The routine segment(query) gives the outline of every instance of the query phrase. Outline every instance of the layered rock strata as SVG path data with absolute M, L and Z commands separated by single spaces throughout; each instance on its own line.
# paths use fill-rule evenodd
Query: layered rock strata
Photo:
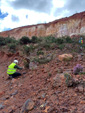
M 52 22 L 44 24 L 31 25 L 27 26 L 19 27 L 8 31 L 0 32 L 0 36 L 6 37 L 8 36 L 13 37 L 17 39 L 19 39 L 23 36 L 28 36 L 30 38 L 33 36 L 41 37 L 44 36 L 54 35 L 55 37 L 59 37 L 69 35 L 67 36 L 80 35 L 85 35 L 85 10 L 84 12 L 78 13 L 73 15 L 69 17 L 64 18 L 56 20 Z

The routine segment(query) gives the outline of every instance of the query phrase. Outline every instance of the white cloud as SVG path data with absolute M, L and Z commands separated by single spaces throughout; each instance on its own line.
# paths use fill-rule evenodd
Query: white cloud
M 78 13 L 84 11 L 85 11 L 85 0 L 63 0 L 64 2 L 64 6 L 59 8 L 56 8 L 54 15 L 56 16 L 57 14 L 57 16 L 62 14 L 63 18 L 64 17 L 70 16 L 76 13 Z
M 77 11 L 81 11 L 81 9 L 84 10 L 84 2 L 85 4 L 84 0 L 82 0 L 82 2 L 78 0 L 78 4 L 73 4 L 76 2 L 73 0 L 50 0 L 52 1 L 48 0 L 36 0 L 38 1 L 34 0 L 0 0 L 0 9 L 2 13 L 8 13 L 8 15 L 3 19 L 4 20 L 0 19 L 0 31 L 2 31 L 6 28 L 11 28 L 11 29 L 13 28 L 20 27 L 22 26 L 35 24 L 49 22 L 54 20 L 57 19 L 70 15 L 71 15 Z M 80 5 L 81 3 L 82 7 L 78 8 L 80 2 Z M 75 7 L 71 9 L 72 6 Z M 30 5 L 31 3 L 31 7 Z
M 58 7 L 56 8 L 60 8 L 64 6 L 65 1 L 63 0 L 53 0 L 53 4 L 55 8 Z
M 2 20 L 0 20 L 0 25 L 1 23 L 0 27 L 0 31 L 4 30 L 4 28 L 12 28 L 10 29 L 15 28 L 21 26 L 29 25 L 41 23 L 52 21 L 54 18 L 54 16 L 47 14 L 49 13 L 40 12 L 42 13 L 34 11 L 27 9 L 19 9 L 17 10 L 12 7 L 9 7 L 8 1 L 7 3 L 6 0 L 3 0 L 1 3 L 1 10 L 4 14 L 5 13 L 7 12 L 8 14 L 9 15 Z M 18 19 L 20 21 L 15 21 L 13 21 L 14 17 L 15 19 L 16 20 Z M 28 16 L 28 18 L 25 17 Z
M 33 11 L 26 10 L 22 9 L 23 10 L 16 10 L 18 11 L 11 9 L 11 11 L 8 10 L 7 12 L 9 12 L 9 15 L 2 20 L 0 20 L 1 26 L 0 27 L 0 31 L 6 27 L 7 28 L 16 28 L 16 27 L 28 25 L 41 23 L 46 22 L 52 21 L 54 19 L 53 15 L 52 17 L 49 17 L 51 16 L 45 13 L 40 13 Z M 13 21 L 12 16 L 15 15 L 16 18 L 17 16 L 19 21 Z M 28 15 L 28 18 L 25 17 Z

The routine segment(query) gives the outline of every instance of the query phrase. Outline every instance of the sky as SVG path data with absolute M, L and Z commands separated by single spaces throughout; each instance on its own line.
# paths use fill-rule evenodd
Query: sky
M 20 27 L 23 26 L 39 24 L 43 23 L 47 23 L 61 18 L 68 17 L 76 13 L 78 13 L 84 11 L 85 11 L 85 0 L 0 0 L 0 32 L 13 29 L 14 28 Z

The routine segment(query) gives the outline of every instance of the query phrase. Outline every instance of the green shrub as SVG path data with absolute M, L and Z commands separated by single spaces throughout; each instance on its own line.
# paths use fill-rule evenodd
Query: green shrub
M 33 43 L 37 43 L 38 39 L 37 36 L 32 36 L 31 42 Z
M 85 72 L 80 72 L 79 75 L 85 75 Z
M 29 66 L 30 62 L 30 59 L 28 57 L 24 59 L 24 67 L 29 69 L 29 68 L 30 64 Z
M 67 87 L 69 87 L 73 86 L 74 81 L 71 75 L 67 73 L 65 73 L 64 76 L 66 79 L 65 84 L 66 82 Z
M 56 40 L 57 44 L 61 44 L 64 43 L 64 39 L 60 38 L 57 38 Z
M 42 51 L 37 51 L 37 55 L 44 55 L 44 52 Z
M 20 40 L 20 44 L 27 44 L 31 42 L 31 41 L 27 36 L 23 36 Z
M 29 47 L 29 51 L 33 51 L 36 47 L 35 47 L 31 44 Z
M 54 43 L 58 40 L 54 37 L 52 36 L 49 36 L 45 37 L 45 42 L 48 43 Z
M 29 50 L 30 50 L 28 46 L 24 46 L 23 49 L 24 49 L 24 53 L 27 55 L 29 55 Z
M 9 51 L 14 52 L 12 53 L 16 52 L 16 47 L 17 47 L 16 43 L 10 43 L 12 44 L 8 44 Z
M 16 43 L 19 42 L 15 39 L 10 37 L 4 37 L 6 38 L 0 37 L 0 46 L 6 45 L 10 43 Z
M 29 69 L 29 63 L 26 61 L 24 61 L 24 67 L 28 69 Z
M 51 58 L 46 57 L 40 58 L 38 57 L 33 59 L 35 60 L 32 61 L 38 62 L 40 64 L 44 64 L 49 62 L 53 59 L 53 55 L 51 56 L 49 57 Z
M 59 46 L 58 44 L 58 48 L 61 50 L 63 50 L 65 46 L 64 44 L 60 44 Z
M 16 43 L 18 41 L 15 39 L 10 37 L 6 37 L 5 40 L 5 42 L 6 44 L 11 43 Z
M 43 43 L 42 47 L 43 45 L 43 49 L 44 48 L 47 50 L 49 50 L 51 46 L 50 43 L 45 43 L 47 42 Z
M 68 36 L 66 38 L 66 42 L 68 43 L 72 43 L 72 39 Z
M 5 38 L 1 37 L 0 38 L 0 46 L 6 45 L 5 40 Z

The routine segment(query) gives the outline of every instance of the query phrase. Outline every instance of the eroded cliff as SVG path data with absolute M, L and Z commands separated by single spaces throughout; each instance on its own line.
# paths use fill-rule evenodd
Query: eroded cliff
M 14 37 L 17 39 L 19 39 L 23 36 L 28 36 L 30 38 L 33 36 L 39 36 L 37 37 L 42 36 L 54 35 L 55 37 L 59 37 L 67 35 L 71 36 L 74 35 L 78 35 L 80 34 L 85 35 L 85 10 L 84 12 L 78 13 L 73 15 L 69 17 L 64 18 L 57 20 L 54 21 L 49 23 L 43 24 L 34 25 L 21 27 L 13 29 L 8 31 L 0 32 L 0 36 L 7 37 L 7 36 Z

